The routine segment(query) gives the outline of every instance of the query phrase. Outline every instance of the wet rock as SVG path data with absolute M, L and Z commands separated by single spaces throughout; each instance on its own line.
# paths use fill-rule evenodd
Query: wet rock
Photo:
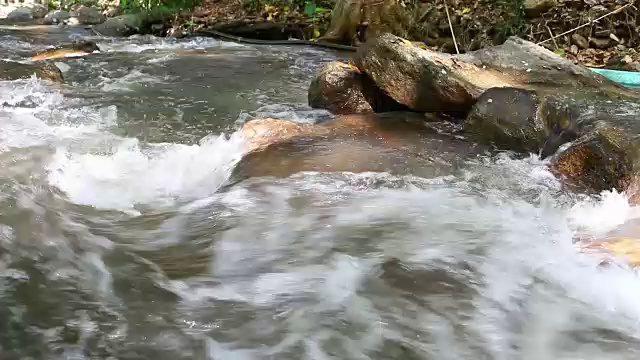
M 622 88 L 615 83 L 542 47 L 518 38 L 511 37 L 502 45 L 485 48 L 469 53 L 455 56 L 417 48 L 407 41 L 391 34 L 385 34 L 361 46 L 355 58 L 356 65 L 373 80 L 382 90 L 399 103 L 417 111 L 432 112 L 465 112 L 471 108 L 481 94 L 489 88 L 500 87 L 510 87 L 527 89 L 548 88 L 601 88 L 617 91 Z
M 105 21 L 105 17 L 97 8 L 93 7 L 89 7 L 82 5 L 71 11 L 72 18 L 68 21 L 73 24 L 92 25 L 99 24 Z
M 540 152 L 543 157 L 551 156 L 562 144 L 575 140 L 591 132 L 599 126 L 603 126 L 622 129 L 629 134 L 640 134 L 640 128 L 634 120 L 634 114 L 640 111 L 640 98 L 632 92 L 628 94 L 608 92 L 604 90 L 559 88 L 531 90 L 505 87 L 489 89 L 481 96 L 464 122 L 464 130 L 479 141 L 494 145 L 503 150 L 511 150 L 521 152 Z
M 260 119 L 250 121 L 242 127 L 241 132 L 246 140 L 245 155 L 235 168 L 231 177 L 233 183 L 250 177 L 267 176 L 286 177 L 301 171 L 340 172 L 338 171 L 361 172 L 373 171 L 397 174 L 413 174 L 424 177 L 430 177 L 448 175 L 452 173 L 454 164 L 461 159 L 482 152 L 484 148 L 447 135 L 439 133 L 424 125 L 423 115 L 407 112 L 396 112 L 381 114 L 363 114 L 342 116 L 317 124 L 302 124 L 280 119 Z
M 121 37 L 125 37 L 139 33 L 142 26 L 142 21 L 141 17 L 135 14 L 126 14 L 111 18 L 100 24 L 93 26 L 93 30 L 99 34 L 104 36 Z
M 57 10 L 49 12 L 45 15 L 44 20 L 44 24 L 47 25 L 54 25 L 63 23 L 70 18 L 71 18 L 71 14 L 69 12 L 61 10 Z
M 482 94 L 465 120 L 464 125 L 464 130 L 480 141 L 490 144 L 502 149 L 507 149 L 520 152 L 538 152 L 543 148 L 547 138 L 548 132 L 544 123 L 539 115 L 540 107 L 540 100 L 534 91 L 507 87 L 503 88 L 491 88 Z
M 308 102 L 311 107 L 325 109 L 336 114 L 363 113 L 368 113 L 373 112 L 373 108 L 365 96 L 363 86 L 363 75 L 356 67 L 340 62 L 331 62 L 323 67 L 320 73 L 311 82 L 308 93 Z
M 44 60 L 57 59 L 72 56 L 80 56 L 87 55 L 100 50 L 98 46 L 94 42 L 90 41 L 80 41 L 70 44 L 64 45 L 57 48 L 40 52 L 31 57 L 31 61 L 39 61 Z
M 640 267 L 640 238 L 634 237 L 615 237 L 600 240 L 586 241 L 582 240 L 576 244 L 579 248 L 581 252 L 600 257 L 602 265 L 608 265 L 612 262 L 619 263 L 617 264 L 624 263 L 633 268 Z
M 558 5 L 557 0 L 523 0 L 523 7 L 527 15 L 531 17 L 536 17 L 547 11 L 552 8 Z
M 11 80 L 26 79 L 30 78 L 34 75 L 41 79 L 60 83 L 64 81 L 62 73 L 59 68 L 52 64 L 27 64 L 8 61 L 0 61 L 0 80 Z
M 640 144 L 638 140 L 638 135 L 629 134 L 621 129 L 604 124 L 600 124 L 597 128 L 583 136 L 553 160 L 552 169 L 563 178 L 569 181 L 571 185 L 597 192 L 615 189 L 623 191 L 629 187 L 640 169 Z
M 28 21 L 33 19 L 34 17 L 32 13 L 31 9 L 24 7 L 19 7 L 12 11 L 7 15 L 6 19 L 10 21 Z
M 335 114 L 347 114 L 380 112 L 399 111 L 406 110 L 406 107 L 398 103 L 379 89 L 375 83 L 355 66 L 339 62 L 333 62 L 324 66 L 320 73 L 312 81 L 309 88 L 308 97 L 309 105 L 315 108 L 320 108 L 328 110 Z

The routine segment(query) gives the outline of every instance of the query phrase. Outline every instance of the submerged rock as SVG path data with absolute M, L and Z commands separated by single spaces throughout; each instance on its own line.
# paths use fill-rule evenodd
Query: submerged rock
M 61 46 L 57 48 L 43 51 L 38 53 L 31 57 L 32 61 L 48 60 L 53 59 L 57 59 L 70 56 L 80 56 L 90 54 L 97 51 L 100 51 L 99 47 L 94 42 L 90 41 L 81 41 L 70 44 Z
M 400 175 L 411 174 L 427 178 L 452 174 L 455 164 L 460 160 L 484 151 L 483 147 L 471 144 L 448 135 L 438 133 L 424 124 L 424 117 L 417 113 L 395 112 L 394 113 L 339 116 L 332 120 L 317 124 L 302 124 L 280 119 L 264 119 L 252 120 L 244 125 L 241 131 L 247 142 L 246 154 L 236 167 L 231 178 L 232 183 L 255 176 L 270 176 L 285 177 L 302 171 L 345 172 L 387 172 Z
M 11 80 L 26 79 L 30 78 L 34 75 L 39 78 L 45 80 L 62 83 L 64 80 L 62 73 L 59 68 L 52 64 L 27 64 L 0 60 L 0 80 Z
M 636 268 L 640 267 L 640 238 L 634 237 L 613 237 L 600 240 L 587 241 L 583 240 L 578 242 L 577 245 L 582 253 L 599 256 L 601 261 L 601 265 L 608 265 L 612 262 L 617 263 L 623 263 L 632 268 Z

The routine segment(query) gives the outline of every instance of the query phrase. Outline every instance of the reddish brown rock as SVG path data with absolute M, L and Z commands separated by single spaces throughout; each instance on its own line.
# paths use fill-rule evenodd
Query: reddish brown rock
M 363 74 L 354 66 L 339 62 L 331 62 L 324 66 L 320 73 L 313 79 L 309 87 L 308 98 L 309 105 L 314 108 L 320 108 L 328 110 L 335 114 L 370 113 L 374 111 L 365 94 L 363 80 Z
M 487 149 L 445 134 L 441 134 L 425 125 L 423 115 L 415 113 L 396 112 L 394 113 L 339 116 L 332 120 L 317 124 L 301 124 L 279 119 L 264 119 L 252 120 L 244 125 L 241 131 L 247 142 L 246 153 L 234 170 L 231 183 L 252 177 L 269 176 L 285 177 L 301 171 L 344 172 L 387 172 L 397 174 L 412 174 L 424 177 L 430 177 L 448 175 L 452 173 L 454 164 L 462 158 L 480 153 Z
M 620 129 L 602 125 L 580 138 L 567 149 L 555 157 L 552 162 L 552 170 L 558 174 L 572 185 L 598 192 L 615 189 L 619 191 L 625 191 L 629 188 L 639 171 L 640 150 L 635 136 L 630 136 Z
M 353 114 L 378 112 L 401 111 L 407 108 L 398 103 L 383 92 L 377 86 L 368 76 L 352 65 L 339 62 L 331 62 L 323 67 L 320 73 L 311 82 L 308 94 L 308 102 L 311 107 L 325 109 L 335 114 Z

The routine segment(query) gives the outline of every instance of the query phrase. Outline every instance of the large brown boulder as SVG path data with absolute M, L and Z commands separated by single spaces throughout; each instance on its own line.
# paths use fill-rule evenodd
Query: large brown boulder
M 342 171 L 357 172 L 377 171 L 398 174 L 412 174 L 424 177 L 431 177 L 451 174 L 457 160 L 481 153 L 486 150 L 481 146 L 470 144 L 457 138 L 436 132 L 424 124 L 424 117 L 417 113 L 395 112 L 382 114 L 366 114 L 343 116 L 318 124 L 301 124 L 279 119 L 259 119 L 248 122 L 240 129 L 247 143 L 245 155 L 237 165 L 231 178 L 233 182 L 252 177 L 263 176 L 285 177 L 303 171 L 338 172 Z
M 457 66 L 452 55 L 425 50 L 414 46 L 411 42 L 390 34 L 384 34 L 379 37 L 365 43 L 359 50 L 355 58 L 356 65 L 364 72 L 384 91 L 395 100 L 413 110 L 429 112 L 439 112 L 465 110 L 474 104 L 474 99 L 482 93 L 482 88 L 470 82 L 462 71 L 451 71 Z M 476 66 L 468 66 L 467 73 L 477 72 Z M 509 83 L 499 83 L 499 79 L 495 77 L 494 85 L 507 86 Z M 465 63 L 461 65 L 467 67 Z
M 531 90 L 561 88 L 598 89 L 612 93 L 625 91 L 622 87 L 602 76 L 572 62 L 542 47 L 515 37 L 510 38 L 503 44 L 460 55 L 451 55 L 422 49 L 399 37 L 389 34 L 384 34 L 368 42 L 360 48 L 355 57 L 356 66 L 370 77 L 381 89 L 398 102 L 407 106 L 412 110 L 430 112 L 463 112 L 472 107 L 480 95 L 488 89 L 498 87 L 511 87 Z
M 398 111 L 406 110 L 406 107 L 398 103 L 379 89 L 373 81 L 356 67 L 352 65 L 336 61 L 326 64 L 318 75 L 311 82 L 308 93 L 308 102 L 311 107 L 325 109 L 335 114 L 349 114 Z
M 11 80 L 26 79 L 30 78 L 34 75 L 41 79 L 61 83 L 64 81 L 62 73 L 58 67 L 53 64 L 27 64 L 9 61 L 4 61 L 0 60 L 0 80 Z
M 320 108 L 328 110 L 334 114 L 369 113 L 374 112 L 364 93 L 363 75 L 356 67 L 340 62 L 331 62 L 324 66 L 321 71 L 311 82 L 308 93 L 308 101 L 310 106 L 314 108 Z

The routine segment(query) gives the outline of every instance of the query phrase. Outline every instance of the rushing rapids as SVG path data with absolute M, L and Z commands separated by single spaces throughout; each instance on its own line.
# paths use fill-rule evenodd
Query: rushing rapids
M 173 40 L 144 37 L 114 39 L 97 37 L 78 29 L 0 29 L 0 54 L 6 59 L 26 62 L 31 55 L 63 41 L 95 40 L 102 52 L 83 57 L 54 60 L 65 75 L 64 85 L 33 79 L 0 82 L 0 352 L 2 359 L 427 359 L 637 359 L 640 352 L 640 279 L 622 260 L 603 268 L 600 257 L 575 250 L 575 233 L 600 236 L 622 224 L 640 221 L 640 211 L 615 191 L 588 198 L 568 192 L 536 156 L 516 158 L 507 153 L 490 156 L 481 153 L 446 163 L 448 172 L 425 177 L 416 167 L 406 173 L 305 171 L 279 177 L 261 176 L 226 186 L 246 144 L 237 127 L 249 118 L 278 117 L 311 124 L 330 115 L 305 107 L 307 87 L 313 73 L 342 54 L 309 49 L 236 44 L 206 39 Z M 355 153 L 359 156 L 378 149 L 372 145 Z M 350 151 L 347 144 L 334 151 Z M 407 166 L 423 166 L 407 160 Z

